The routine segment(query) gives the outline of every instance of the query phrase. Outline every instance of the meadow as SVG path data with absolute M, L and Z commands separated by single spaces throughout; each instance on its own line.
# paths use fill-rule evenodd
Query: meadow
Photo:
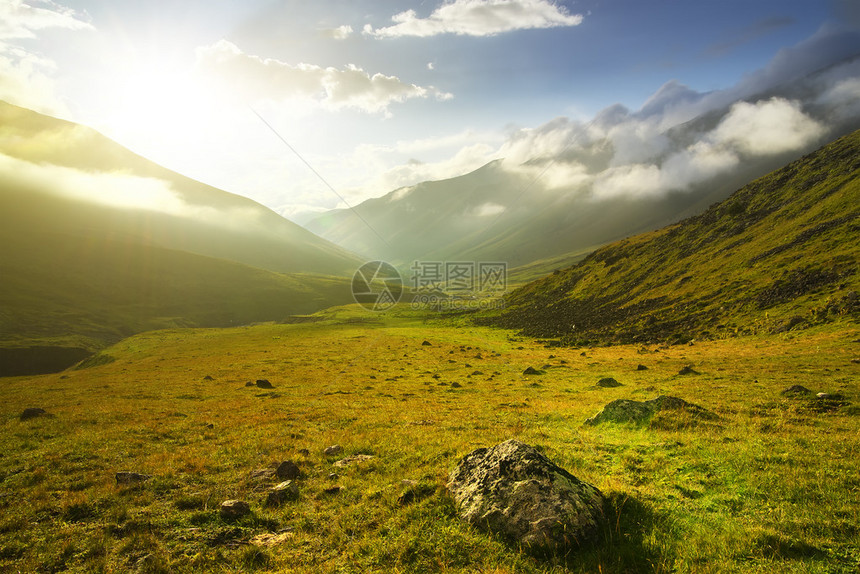
M 3 378 L 0 390 L 0 570 L 12 572 L 855 572 L 860 568 L 860 363 L 860 330 L 850 322 L 837 322 L 797 331 L 686 344 L 561 347 L 508 330 L 474 326 L 465 319 L 400 308 L 378 315 L 348 305 L 282 324 L 271 323 L 225 329 L 175 329 L 140 333 L 102 351 L 87 367 L 49 375 Z M 607 523 L 601 544 L 562 556 L 536 557 L 460 521 L 445 487 L 448 474 L 465 453 L 512 438 L 526 442 L 607 496 Z M 662 412 L 646 425 L 582 423 L 615 398 L 650 399 L 662 394 L 680 397 L 718 415 L 716 420 L 698 420 L 682 413 Z M 266 491 L 279 481 L 260 471 L 293 460 L 300 469 L 298 500 L 267 507 Z M 792 385 L 845 396 L 837 404 L 780 394 Z M 253 512 L 236 520 L 221 518 L 218 508 L 227 499 L 247 500 Z M 115 475 L 126 470 L 152 476 L 140 484 L 118 484 Z M 342 468 L 332 463 L 355 453 L 374 457 Z M 27 407 L 42 407 L 49 415 L 21 421 Z M 613 377 L 623 385 L 612 389 L 595 386 L 601 377 Z M 342 455 L 325 455 L 325 447 L 342 445 Z M 252 384 L 265 378 L 271 390 Z M 678 374 L 687 365 L 698 374 Z M 543 374 L 522 374 L 530 366 Z

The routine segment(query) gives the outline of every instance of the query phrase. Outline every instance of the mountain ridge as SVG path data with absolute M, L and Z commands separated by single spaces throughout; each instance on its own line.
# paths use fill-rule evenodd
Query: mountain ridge
M 860 235 L 860 130 L 754 181 L 702 213 L 661 230 L 634 236 L 599 249 L 576 265 L 519 288 L 510 295 L 507 308 L 497 315 L 478 318 L 479 323 L 519 329 L 529 336 L 558 338 L 566 344 L 668 342 L 677 343 L 699 338 L 720 338 L 739 334 L 772 333 L 841 319 L 860 320 L 860 282 L 857 240 Z

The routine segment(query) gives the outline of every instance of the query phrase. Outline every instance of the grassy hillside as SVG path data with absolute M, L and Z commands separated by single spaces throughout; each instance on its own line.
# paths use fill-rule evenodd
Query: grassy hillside
M 456 326 L 403 311 L 375 315 L 348 307 L 319 314 L 318 322 L 219 329 L 166 330 L 136 335 L 102 352 L 103 365 L 51 375 L 5 379 L 0 397 L 0 570 L 30 572 L 87 571 L 164 573 L 203 572 L 434 572 L 467 573 L 789 572 L 850 573 L 860 564 L 859 495 L 856 462 L 860 453 L 858 330 L 817 327 L 803 332 L 700 343 L 692 347 L 618 346 L 586 350 L 553 347 L 497 329 Z M 535 558 L 460 521 L 444 488 L 448 474 L 466 452 L 513 438 L 535 445 L 551 459 L 609 496 L 603 544 L 565 557 Z M 643 427 L 612 423 L 586 427 L 582 423 L 615 398 L 651 399 L 663 393 L 681 397 L 717 414 L 718 420 L 702 421 L 667 412 Z M 267 508 L 266 493 L 277 481 L 254 472 L 294 460 L 301 471 L 298 500 Z M 845 404 L 822 410 L 814 399 L 784 397 L 780 391 L 793 384 L 846 396 Z M 233 497 L 250 502 L 252 514 L 236 521 L 219 517 L 219 503 Z M 115 473 L 128 470 L 153 476 L 140 485 L 117 484 Z M 350 454 L 372 455 L 368 462 L 338 469 L 333 462 Z M 52 416 L 22 421 L 18 417 L 28 407 L 42 407 Z M 624 386 L 598 389 L 595 382 L 611 375 Z M 275 388 L 246 387 L 247 380 L 268 379 Z M 322 450 L 338 443 L 345 449 L 341 456 L 326 456 Z M 543 375 L 523 375 L 527 366 L 543 370 Z M 268 547 L 260 535 L 281 536 Z M 677 375 L 688 364 L 700 374 Z
M 499 316 L 483 320 L 496 325 L 522 329 L 525 334 L 546 337 L 561 337 L 572 343 L 597 340 L 604 342 L 684 341 L 694 338 L 718 338 L 732 335 L 783 331 L 831 321 L 856 322 L 860 316 L 860 248 L 860 173 L 860 132 L 856 132 L 746 186 L 700 215 L 659 231 L 629 238 L 598 250 L 577 265 L 520 288 L 509 296 L 507 309 Z
M 129 151 L 90 128 L 40 114 L 0 101 L 0 197 L 4 210 L 0 212 L 0 228 L 11 218 L 34 217 L 36 228 L 58 226 L 82 234 L 122 234 L 137 241 L 233 261 L 278 272 L 302 272 L 350 275 L 361 262 L 353 254 L 312 234 L 252 200 L 208 186 L 161 167 Z

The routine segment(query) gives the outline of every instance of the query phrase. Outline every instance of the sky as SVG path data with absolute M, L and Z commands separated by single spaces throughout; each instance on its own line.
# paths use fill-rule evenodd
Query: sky
M 665 184 L 656 173 L 639 170 L 644 139 L 677 122 L 790 78 L 792 70 L 823 65 L 860 51 L 856 32 L 860 2 L 809 0 L 315 0 L 183 0 L 0 0 L 0 99 L 91 126 L 130 149 L 184 175 L 255 200 L 297 221 L 315 212 L 358 203 L 419 182 L 458 176 L 501 157 L 523 162 L 543 152 L 558 155 L 570 148 L 563 138 L 611 118 L 652 117 L 659 108 L 660 122 L 630 124 L 614 143 L 617 157 L 626 155 L 628 169 L 601 189 L 608 197 L 624 189 L 624 177 L 655 188 Z M 717 144 L 755 153 L 791 144 L 793 136 L 808 141 L 824 132 L 796 101 L 777 100 L 735 109 L 708 137 L 713 149 L 689 148 L 673 174 L 682 181 L 691 162 L 707 174 L 731 167 L 731 159 L 714 151 Z M 860 95 L 860 83 L 833 82 L 815 97 L 839 99 L 841 109 Z M 760 138 L 736 140 L 739 128 L 759 127 Z M 768 131 L 775 121 L 784 128 Z

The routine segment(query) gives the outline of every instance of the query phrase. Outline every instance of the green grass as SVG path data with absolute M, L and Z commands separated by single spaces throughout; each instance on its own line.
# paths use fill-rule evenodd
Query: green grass
M 860 487 L 856 462 L 860 457 L 858 329 L 828 325 L 771 336 L 752 336 L 680 346 L 621 346 L 590 348 L 546 348 L 540 341 L 404 310 L 374 316 L 353 306 L 327 310 L 318 322 L 217 329 L 164 330 L 135 335 L 106 350 L 113 362 L 52 375 L 3 379 L 0 394 L 0 569 L 12 571 L 198 572 L 855 572 L 860 562 Z M 534 444 L 553 460 L 607 494 L 609 523 L 603 544 L 568 557 L 535 558 L 461 522 L 444 488 L 447 474 L 466 452 L 510 438 Z M 582 424 L 605 404 L 617 398 L 649 399 L 661 394 L 673 394 L 717 413 L 717 422 L 663 414 L 644 427 Z M 289 459 L 299 462 L 300 499 L 270 509 L 250 472 Z M 821 413 L 808 400 L 783 398 L 779 391 L 793 384 L 846 395 L 852 404 Z M 219 518 L 217 508 L 228 497 L 249 500 L 253 514 L 232 523 Z M 371 454 L 374 460 L 337 470 L 322 449 L 342 444 L 346 454 Z M 124 469 L 154 475 L 139 486 L 117 487 L 113 474 Z M 247 543 L 254 535 L 290 531 L 285 543 L 265 549 Z M 54 417 L 18 421 L 19 412 L 30 405 L 45 408 Z M 417 499 L 402 505 L 403 479 L 417 481 Z M 603 376 L 614 376 L 624 386 L 599 390 L 594 384 Z M 244 385 L 260 377 L 272 381 L 273 391 Z M 523 376 L 528 365 L 546 371 L 542 376 Z M 678 376 L 690 364 L 700 375 Z M 344 487 L 338 495 L 325 493 L 333 484 Z
M 860 155 L 860 132 L 856 132 L 743 187 L 728 199 L 683 222 L 652 233 L 635 236 L 599 249 L 575 266 L 529 284 L 510 294 L 508 309 L 498 317 L 487 317 L 487 321 L 501 326 L 521 329 L 532 336 L 559 337 L 570 343 L 587 341 L 618 342 L 681 341 L 771 332 L 792 326 L 800 328 L 832 321 L 860 319 L 860 279 L 857 240 L 860 235 L 860 183 L 857 159 Z

